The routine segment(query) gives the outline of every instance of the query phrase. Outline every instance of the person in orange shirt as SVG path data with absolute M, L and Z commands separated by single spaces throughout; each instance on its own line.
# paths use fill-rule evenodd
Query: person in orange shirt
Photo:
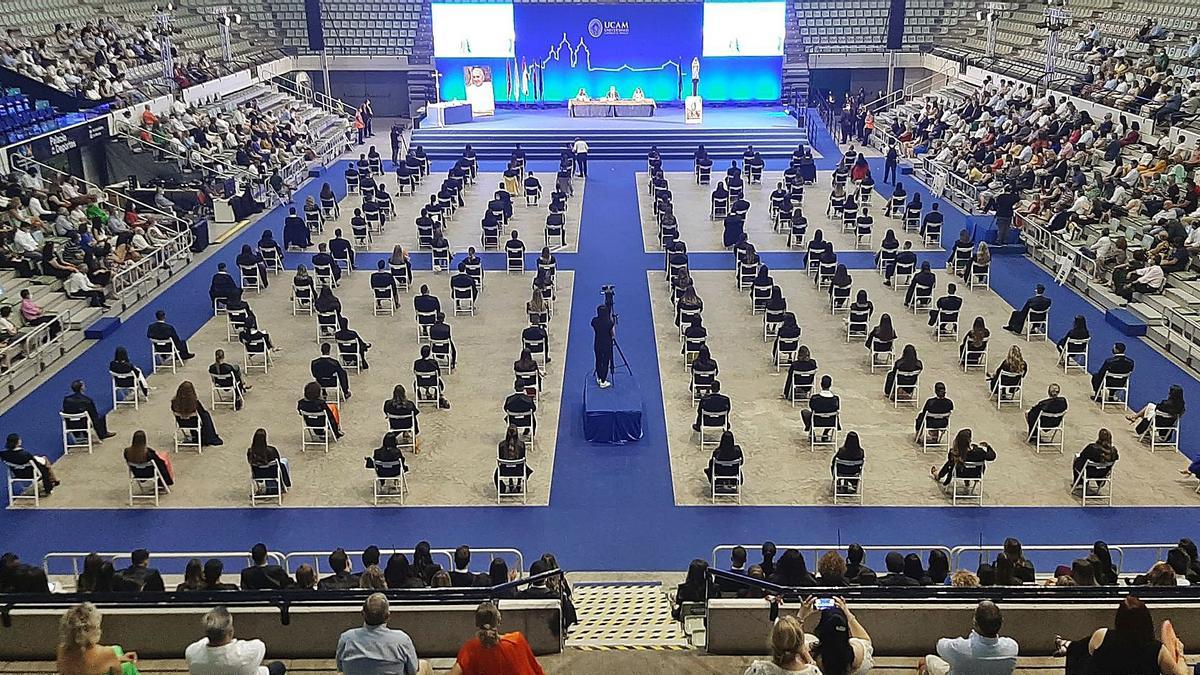
M 146 103 L 141 115 L 143 123 L 146 127 L 151 127 L 158 122 L 156 115 L 152 111 L 150 105 Z
M 498 673 L 509 675 L 545 675 L 524 636 L 519 631 L 501 635 L 498 630 L 501 620 L 500 612 L 492 602 L 486 601 L 478 606 L 475 613 L 475 624 L 479 630 L 477 636 L 465 643 L 458 653 L 456 662 L 449 674 L 454 675 L 484 675 Z

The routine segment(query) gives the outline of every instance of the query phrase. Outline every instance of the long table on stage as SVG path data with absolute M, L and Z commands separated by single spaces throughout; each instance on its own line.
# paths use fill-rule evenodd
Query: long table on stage
M 569 103 L 570 117 L 653 117 L 657 104 L 651 99 L 634 100 L 630 99 L 606 100 L 602 99 L 583 101 L 572 99 Z

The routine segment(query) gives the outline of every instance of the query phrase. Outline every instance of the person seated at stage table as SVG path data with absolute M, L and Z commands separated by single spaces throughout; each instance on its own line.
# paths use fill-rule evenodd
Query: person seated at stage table
M 203 446 L 218 446 L 223 445 L 223 441 L 218 434 L 209 411 L 204 408 L 198 397 L 192 381 L 184 380 L 178 387 L 175 395 L 170 404 L 170 408 L 176 420 L 177 426 L 192 429 L 196 426 L 194 420 L 198 418 L 200 423 L 200 441 Z
M 116 435 L 108 430 L 106 415 L 99 412 L 93 399 L 85 394 L 85 381 L 76 379 L 70 385 L 71 393 L 64 397 L 61 408 L 62 413 L 75 414 L 86 413 L 91 421 L 92 428 L 101 441 Z
M 223 302 L 229 299 L 240 299 L 242 295 L 242 290 L 236 281 L 228 271 L 226 263 L 222 262 L 218 264 L 217 271 L 212 277 L 210 284 L 209 295 L 211 300 L 215 301 L 219 300 Z
M 295 247 L 306 249 L 312 246 L 311 234 L 305 219 L 298 215 L 295 207 L 289 207 L 289 214 L 285 217 L 283 229 L 283 249 Z
M 581 102 L 585 102 L 589 100 L 589 97 L 585 89 L 581 87 L 578 91 L 575 97 L 575 100 Z
M 722 433 L 720 441 L 711 456 L 708 464 L 704 471 L 707 479 L 711 484 L 715 476 L 718 479 L 736 479 L 740 483 L 742 479 L 742 466 L 744 462 L 744 455 L 740 446 L 735 443 L 734 436 L 731 431 L 727 430 Z M 716 466 L 719 461 L 723 466 Z
M 329 253 L 327 244 L 324 242 L 318 243 L 318 252 L 312 256 L 312 264 L 315 269 L 323 266 L 328 267 L 331 271 L 333 278 L 334 286 L 341 281 L 342 270 L 335 258 Z
M 780 398 L 787 400 L 791 400 L 793 391 L 791 391 L 796 375 L 805 375 L 815 373 L 818 367 L 817 361 L 811 357 L 810 349 L 805 345 L 800 345 L 798 349 L 796 359 L 791 362 L 784 384 L 784 388 Z
M 819 390 L 809 398 L 809 409 L 801 411 L 806 433 L 812 430 L 812 422 L 814 413 L 828 414 L 840 411 L 840 398 L 831 391 L 832 377 L 824 374 L 820 379 Z M 823 432 L 823 437 L 828 436 L 828 430 Z M 840 420 L 837 428 L 841 429 Z
M 928 325 L 932 327 L 936 325 L 942 313 L 953 313 L 955 314 L 961 310 L 963 299 L 956 294 L 957 288 L 956 284 L 952 283 L 947 285 L 946 294 L 938 298 L 930 310 L 930 314 Z
M 892 368 L 888 373 L 885 379 L 884 392 L 886 397 L 891 398 L 897 381 L 897 374 L 901 372 L 915 373 L 919 374 L 923 369 L 923 364 L 918 357 L 915 346 L 911 344 L 906 344 L 903 349 L 900 357 L 893 362 Z
M 142 465 L 152 462 L 158 469 L 160 476 L 159 489 L 165 489 L 174 484 L 173 470 L 168 458 L 162 455 L 154 449 L 148 446 L 146 434 L 144 430 L 138 430 L 133 433 L 130 445 L 123 452 L 123 459 L 129 465 Z
M 1026 301 L 1021 309 L 1013 311 L 1008 322 L 1003 328 L 1008 331 L 1019 334 L 1023 331 L 1028 315 L 1031 311 L 1042 313 L 1048 311 L 1052 304 L 1051 299 L 1045 295 L 1045 286 L 1039 283 L 1035 288 L 1035 294 Z
M 331 407 L 322 396 L 322 387 L 318 382 L 313 381 L 306 384 L 303 390 L 303 397 L 297 403 L 297 411 L 302 414 L 306 413 L 313 414 L 320 413 L 324 414 L 335 437 L 340 438 L 344 435 L 340 427 L 338 418 Z
M 1022 383 L 1024 377 L 1027 373 L 1028 365 L 1023 357 L 1019 346 L 1014 344 L 1010 348 L 1004 360 L 996 369 L 988 379 L 988 388 L 991 393 L 995 394 L 1000 384 L 1000 373 L 1003 371 L 1018 376 L 1018 380 Z
M 1026 413 L 1027 431 L 1032 433 L 1039 416 L 1043 412 L 1049 415 L 1055 415 L 1066 412 L 1068 408 L 1068 400 L 1060 394 L 1061 390 L 1057 383 L 1051 383 L 1048 388 L 1046 398 L 1033 405 Z
M 694 431 L 700 431 L 703 413 L 718 414 L 724 414 L 727 418 L 731 410 L 731 402 L 728 396 L 720 393 L 720 385 L 719 381 L 714 381 L 711 385 L 707 394 L 702 397 L 697 408 L 697 412 L 696 421 L 692 427 Z
M 1134 369 L 1134 361 L 1126 356 L 1126 345 L 1122 342 L 1115 342 L 1112 348 L 1112 355 L 1105 360 L 1098 371 L 1092 375 L 1091 383 L 1093 392 L 1092 399 L 1099 401 L 1107 376 L 1112 375 L 1130 375 Z
M 349 327 L 347 318 L 339 316 L 338 322 L 339 328 L 334 334 L 334 339 L 340 343 L 348 343 L 352 342 L 358 344 L 358 355 L 361 369 L 365 370 L 370 368 L 366 358 L 366 355 L 372 345 L 361 338 L 360 334 Z
M 472 299 L 477 298 L 479 290 L 477 280 L 467 272 L 468 268 L 467 261 L 464 260 L 459 262 L 457 269 L 457 273 L 450 278 L 450 285 L 451 289 L 470 289 L 470 294 Z
M 47 496 L 61 483 L 57 478 L 50 460 L 45 456 L 35 455 L 27 451 L 22 445 L 20 434 L 10 433 L 7 437 L 5 446 L 0 452 L 0 461 L 15 465 L 22 466 L 32 462 L 37 465 L 42 481 L 42 488 Z
M 411 414 L 413 418 L 412 432 L 419 435 L 419 419 L 420 409 L 412 400 L 407 397 L 406 390 L 402 383 L 394 386 L 392 397 L 383 402 L 383 413 L 387 416 L 402 416 Z M 420 452 L 415 447 L 413 452 Z
M 1060 354 L 1064 351 L 1068 340 L 1086 340 L 1090 339 L 1090 332 L 1088 328 L 1085 316 L 1081 315 L 1076 315 L 1073 321 L 1072 327 L 1056 343 Z
M 616 101 L 620 99 L 620 97 L 615 85 L 610 86 L 604 98 L 609 101 Z
M 431 377 L 436 374 L 438 376 L 439 408 L 446 409 L 450 409 L 450 403 L 443 395 L 445 383 L 441 376 L 441 369 L 440 365 L 436 359 L 432 358 L 432 351 L 429 343 L 421 346 L 419 358 L 413 362 L 413 371 L 420 377 Z
M 930 475 L 932 479 L 944 485 L 949 485 L 955 472 L 961 477 L 980 478 L 981 472 L 967 477 L 963 473 L 965 463 L 977 463 L 994 461 L 997 455 L 993 448 L 986 442 L 976 443 L 972 442 L 972 430 L 966 427 L 958 432 L 952 441 L 948 451 L 947 460 L 939 470 L 936 466 L 930 466 Z
M 146 333 L 148 339 L 161 341 L 168 340 L 172 341 L 181 359 L 186 360 L 195 357 L 188 348 L 187 342 L 179 336 L 174 326 L 166 322 L 166 312 L 158 309 L 155 314 L 155 321 L 148 326 Z
M 340 301 L 329 286 L 323 286 L 317 295 L 314 304 L 315 311 L 322 313 L 336 312 L 340 316 L 342 309 Z
M 912 250 L 912 241 L 904 241 L 902 248 L 885 268 L 885 277 L 884 286 L 890 287 L 892 283 L 892 278 L 898 265 L 902 265 L 909 269 L 913 269 L 917 261 L 917 256 Z M 910 279 L 909 290 L 911 294 L 913 285 Z
M 632 100 L 637 101 L 644 101 L 645 97 L 644 91 L 638 86 L 633 92 L 632 96 Z
M 942 382 L 937 382 L 934 386 L 934 396 L 926 400 L 921 410 L 915 418 L 914 428 L 915 432 L 919 433 L 925 420 L 926 414 L 933 414 L 938 415 L 952 413 L 954 406 L 953 401 L 947 397 L 947 390 L 946 385 Z
M 975 352 L 985 352 L 988 344 L 990 333 L 982 316 L 977 316 L 974 320 L 972 327 L 967 333 L 960 344 L 959 355 L 960 361 L 963 359 L 968 351 Z M 972 356 L 971 361 L 968 365 L 978 365 L 984 356 L 981 355 L 977 356 Z
M 1072 465 L 1072 484 L 1078 479 L 1088 461 L 1099 463 L 1111 463 L 1117 461 L 1119 457 L 1118 452 L 1114 445 L 1111 432 L 1105 428 L 1101 428 L 1098 433 L 1097 440 L 1090 443 L 1074 457 Z M 1186 475 L 1190 471 L 1180 471 Z
M 324 388 L 340 387 L 343 400 L 352 397 L 348 385 L 349 379 L 346 371 L 339 360 L 331 357 L 332 344 L 328 342 L 323 342 L 320 347 L 321 356 L 313 360 L 310 365 L 310 371 L 315 381 Z
M 931 265 L 927 261 L 921 263 L 920 269 L 913 277 L 906 291 L 904 306 L 908 308 L 912 308 L 917 287 L 924 287 L 929 289 L 931 294 L 936 285 L 936 277 L 931 270 Z

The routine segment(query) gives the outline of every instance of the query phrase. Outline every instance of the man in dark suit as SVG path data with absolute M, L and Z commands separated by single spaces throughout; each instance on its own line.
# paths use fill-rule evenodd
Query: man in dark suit
M 809 432 L 812 428 L 813 414 L 826 414 L 840 411 L 840 398 L 831 392 L 832 378 L 828 375 L 823 375 L 820 381 L 820 390 L 810 398 L 808 410 L 801 411 L 802 417 L 805 427 L 805 431 Z
M 334 258 L 328 251 L 328 245 L 323 242 L 318 244 L 318 252 L 312 256 L 312 264 L 314 268 L 321 266 L 328 266 L 331 270 L 335 285 L 339 282 L 341 277 L 342 271 Z
M 904 574 L 904 557 L 901 553 L 892 551 L 885 558 L 885 562 L 888 574 L 878 579 L 879 586 L 920 586 L 920 580 L 915 579 Z
M 444 380 L 441 379 L 441 369 L 440 365 L 436 359 L 432 358 L 432 351 L 430 344 L 421 345 L 420 358 L 414 361 L 413 366 L 413 370 L 418 379 L 432 378 L 434 375 L 438 375 L 439 408 L 444 409 L 450 409 L 450 402 L 442 395 L 444 391 Z
M 187 342 L 180 337 L 174 327 L 170 324 L 166 322 L 166 313 L 162 310 L 158 310 L 155 314 L 156 321 L 147 328 L 147 337 L 152 340 L 171 340 L 182 359 L 186 360 L 195 357 L 188 348 Z
M 545 327 L 539 324 L 531 324 L 522 331 L 521 337 L 523 346 L 527 342 L 531 342 L 542 341 L 546 354 L 545 359 L 548 364 L 551 360 L 549 353 L 549 337 Z
M 536 196 L 540 196 L 542 187 L 539 179 L 535 176 L 533 171 L 529 171 L 523 182 L 524 189 L 528 198 L 531 200 Z
M 562 628 L 568 628 L 578 622 L 577 612 L 569 596 L 562 594 L 554 589 L 548 587 L 545 579 L 532 580 L 526 588 L 517 593 L 517 599 L 558 599 L 561 595 L 562 603 Z M 530 566 L 530 576 L 536 576 L 551 571 L 548 564 L 539 559 Z
M 218 264 L 217 272 L 213 276 L 211 280 L 209 293 L 210 297 L 213 301 L 219 300 L 223 301 L 231 299 L 240 299 L 242 295 L 242 289 L 238 286 L 237 282 L 228 272 L 226 263 L 223 262 Z
M 413 303 L 416 312 L 424 313 L 441 311 L 440 302 L 437 297 L 430 294 L 429 289 L 427 285 L 422 285 L 419 290 L 419 295 L 413 297 Z
M 931 211 L 923 217 L 920 227 L 920 236 L 925 237 L 930 229 L 936 232 L 940 230 L 944 222 L 944 215 L 939 209 L 939 204 L 935 202 L 931 207 Z
M 493 201 L 497 201 L 501 203 L 501 209 L 504 214 L 504 219 L 506 223 L 511 218 L 513 212 L 512 201 L 512 195 L 504 188 L 504 184 L 500 183 L 498 188 L 495 192 Z M 491 208 L 490 202 L 488 207 Z
M 359 579 L 351 573 L 351 567 L 349 559 L 344 549 L 338 548 L 329 555 L 328 562 L 333 574 L 320 580 L 317 585 L 318 590 L 342 590 L 358 588 Z
M 429 337 L 432 342 L 438 342 L 445 341 L 449 343 L 449 360 L 451 371 L 457 366 L 457 350 L 452 338 L 452 333 L 451 328 L 445 319 L 444 313 L 438 312 L 435 319 L 435 323 L 429 327 Z
M 163 592 L 165 589 L 162 577 L 158 570 L 150 567 L 148 563 L 150 555 L 146 549 L 138 549 L 131 552 L 131 566 L 118 572 L 114 581 L 114 589 L 126 592 Z
M 886 265 L 885 270 L 885 278 L 884 285 L 890 287 L 897 265 L 901 265 L 908 269 L 914 269 L 917 261 L 916 255 L 912 250 L 912 241 L 905 241 L 901 250 L 894 257 L 891 262 Z
M 358 350 L 359 367 L 364 370 L 369 369 L 369 365 L 366 358 L 366 354 L 372 345 L 361 338 L 358 332 L 348 327 L 348 320 L 344 317 L 339 317 L 339 330 L 334 333 L 334 338 L 339 344 L 339 352 L 341 343 L 352 343 L 357 344 Z
M 338 360 L 331 357 L 331 344 L 325 341 L 321 346 L 321 356 L 312 361 L 310 367 L 314 380 L 323 387 L 340 387 L 343 398 L 347 399 L 352 396 L 348 386 L 348 377 L 344 368 Z
M 388 268 L 388 264 L 387 260 L 382 259 L 377 262 L 377 271 L 373 272 L 370 277 L 370 285 L 373 291 L 377 289 L 389 291 L 392 298 L 394 306 L 398 308 L 399 303 L 398 298 L 398 291 L 395 280 Z
M 930 309 L 929 326 L 935 326 L 938 322 L 939 317 L 944 315 L 948 317 L 950 321 L 956 322 L 962 305 L 962 298 L 956 295 L 956 284 L 950 283 L 947 287 L 946 295 L 938 298 L 933 309 Z
M 927 399 L 922 409 L 918 414 L 915 420 L 915 431 L 919 433 L 925 420 L 926 414 L 933 414 L 937 415 L 951 413 L 954 407 L 953 401 L 947 397 L 947 392 L 946 385 L 942 382 L 936 382 L 934 389 L 935 396 Z M 939 427 L 943 429 L 948 429 L 948 418 L 945 427 Z
M 467 273 L 467 266 L 465 261 L 460 261 L 457 268 L 458 272 L 450 278 L 450 285 L 452 289 L 470 289 L 471 296 L 472 300 L 478 297 L 478 284 L 475 278 Z
M 333 238 L 328 242 L 328 246 L 331 257 L 338 259 L 349 261 L 352 270 L 355 266 L 355 253 L 352 245 L 350 241 L 344 237 L 343 232 L 341 228 L 335 228 Z M 357 208 L 355 217 L 361 219 L 362 217 Z M 335 279 L 340 277 L 335 272 Z M 314 255 L 314 264 L 316 259 Z
M 470 587 L 475 585 L 479 576 L 469 570 L 471 555 L 469 547 L 464 544 L 456 548 L 453 558 L 454 568 L 449 574 L 452 587 Z
M 85 385 L 82 380 L 74 380 L 71 385 L 72 393 L 63 398 L 62 412 L 69 414 L 86 413 L 91 420 L 92 426 L 100 440 L 114 436 L 116 434 L 109 431 L 107 427 L 106 416 L 99 413 L 93 400 L 84 393 Z
M 241 571 L 240 582 L 241 588 L 245 590 L 257 590 L 262 589 L 271 590 L 288 588 L 294 585 L 294 581 L 280 565 L 267 563 L 267 549 L 264 543 L 257 543 L 252 548 L 250 552 L 253 564 Z
M 1041 284 L 1037 284 L 1035 291 L 1035 295 L 1027 300 L 1022 308 L 1013 312 L 1007 325 L 1004 326 L 1004 329 L 1017 334 L 1021 333 L 1030 311 L 1043 312 L 1047 311 L 1051 305 L 1051 299 L 1045 296 L 1045 287 Z
M 1066 398 L 1060 395 L 1060 386 L 1055 383 L 1048 386 L 1047 397 L 1034 405 L 1026 414 L 1026 419 L 1029 433 L 1032 433 L 1040 414 L 1044 412 L 1049 415 L 1057 415 L 1066 411 L 1068 407 L 1068 403 Z
M 537 424 L 536 415 L 537 406 L 535 401 L 529 396 L 522 390 L 509 395 L 506 399 L 503 406 L 503 410 L 508 419 L 517 418 L 519 419 L 528 417 L 535 433 Z
M 1116 342 L 1113 346 L 1111 356 L 1105 360 L 1098 371 L 1092 377 L 1093 400 L 1099 401 L 1104 383 L 1108 375 L 1126 375 L 1131 374 L 1134 368 L 1134 361 L 1125 355 L 1126 345 L 1122 342 Z
M 693 425 L 693 431 L 700 431 L 702 418 L 704 413 L 715 414 L 725 414 L 727 418 L 727 427 L 728 425 L 728 416 L 731 411 L 731 401 L 728 396 L 720 393 L 720 382 L 714 380 L 710 388 L 710 392 L 701 399 L 698 407 L 696 421 Z

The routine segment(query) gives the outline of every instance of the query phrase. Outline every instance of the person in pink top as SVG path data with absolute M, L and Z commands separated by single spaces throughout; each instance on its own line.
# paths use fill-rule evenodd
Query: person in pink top
M 19 309 L 21 315 L 26 325 L 32 326 L 36 326 L 48 323 L 52 323 L 50 330 L 52 337 L 59 332 L 60 327 L 57 322 L 57 315 L 46 313 L 37 303 L 32 300 L 30 293 L 28 289 L 22 289 L 20 292 L 21 299 Z

